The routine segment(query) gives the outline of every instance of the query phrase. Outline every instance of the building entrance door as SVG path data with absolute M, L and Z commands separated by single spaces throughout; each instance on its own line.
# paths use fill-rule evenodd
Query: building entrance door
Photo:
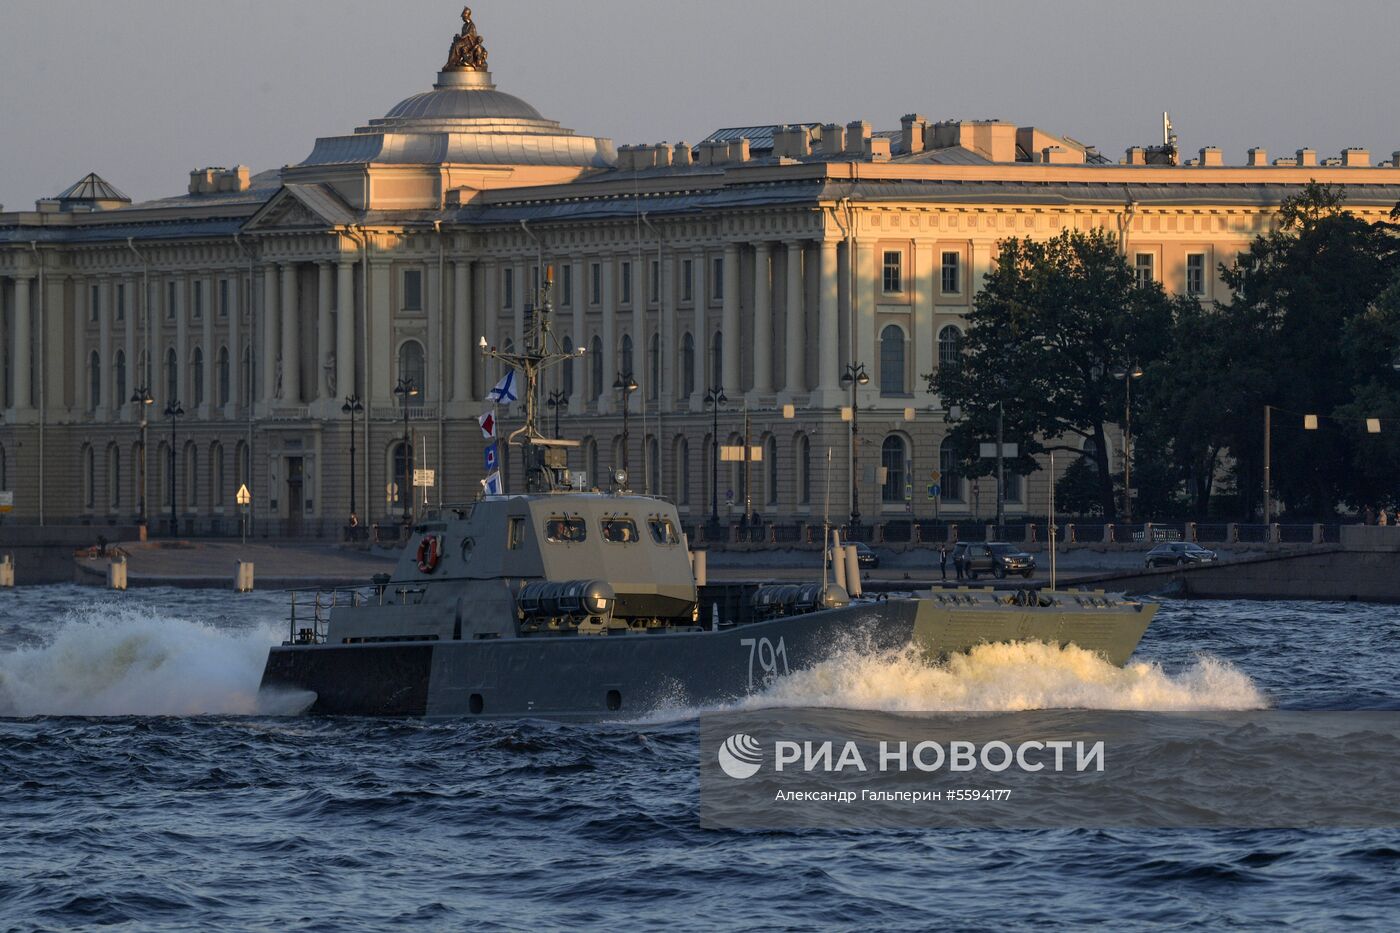
M 303 532 L 304 491 L 304 460 L 300 457 L 290 457 L 287 462 L 287 499 L 288 515 L 286 529 L 286 534 L 291 537 L 300 537 Z

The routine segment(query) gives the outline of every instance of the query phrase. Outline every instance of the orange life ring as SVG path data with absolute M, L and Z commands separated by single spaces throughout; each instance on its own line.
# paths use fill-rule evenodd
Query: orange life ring
M 440 561 L 442 553 L 441 536 L 433 534 L 425 534 L 420 540 L 417 552 L 417 566 L 421 573 L 430 574 L 434 572 Z

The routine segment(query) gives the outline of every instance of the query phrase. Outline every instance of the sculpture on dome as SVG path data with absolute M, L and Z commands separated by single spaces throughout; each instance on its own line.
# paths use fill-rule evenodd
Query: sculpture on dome
M 473 21 L 470 7 L 464 7 L 461 16 L 464 24 L 459 35 L 455 36 L 450 47 L 449 56 L 443 71 L 485 71 L 487 67 L 487 51 Z

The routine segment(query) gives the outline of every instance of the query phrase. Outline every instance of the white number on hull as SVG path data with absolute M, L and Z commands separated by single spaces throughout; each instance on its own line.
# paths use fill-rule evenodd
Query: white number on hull
M 784 641 L 781 636 L 775 645 L 768 637 L 756 639 L 741 639 L 740 646 L 749 648 L 748 668 L 748 686 L 751 691 L 754 687 L 754 663 L 756 658 L 765 683 L 780 674 L 787 675 L 789 670 Z

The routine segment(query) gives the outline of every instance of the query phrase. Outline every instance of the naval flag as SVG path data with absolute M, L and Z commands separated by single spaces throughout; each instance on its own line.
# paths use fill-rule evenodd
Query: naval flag
M 515 390 L 515 374 L 513 369 L 508 371 L 496 385 L 488 392 L 488 399 L 498 403 L 510 403 L 518 400 L 518 396 Z
M 485 470 L 488 474 L 498 469 L 498 445 L 494 442 L 486 445 L 484 453 Z
M 486 495 L 501 495 L 503 491 L 500 472 L 491 472 L 485 479 L 481 480 Z
M 479 417 L 479 424 L 484 438 L 493 439 L 496 437 L 496 426 L 495 415 L 493 411 L 488 411 Z

